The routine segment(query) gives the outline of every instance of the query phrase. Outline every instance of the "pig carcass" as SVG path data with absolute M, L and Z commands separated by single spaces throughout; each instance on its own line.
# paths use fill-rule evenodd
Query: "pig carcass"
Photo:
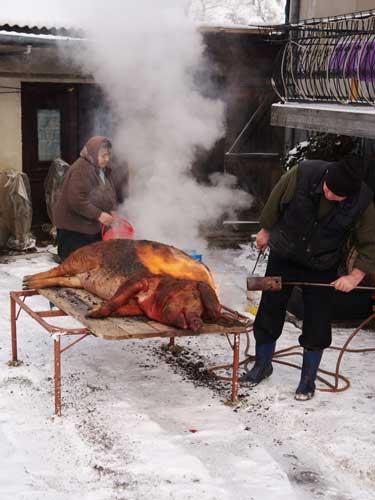
M 221 306 L 218 299 L 212 274 L 206 266 L 175 247 L 152 241 L 119 239 L 99 242 L 81 248 L 72 253 L 62 264 L 48 271 L 24 277 L 24 288 L 37 289 L 56 286 L 82 288 L 105 300 L 103 304 L 89 311 L 87 317 L 100 318 L 110 316 L 122 316 L 143 315 L 162 323 L 184 329 L 199 331 L 204 321 L 217 321 L 221 316 Z

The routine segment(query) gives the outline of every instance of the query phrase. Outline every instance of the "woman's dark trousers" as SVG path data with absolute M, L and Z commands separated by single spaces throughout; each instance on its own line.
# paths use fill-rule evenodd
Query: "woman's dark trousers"
M 58 254 L 61 260 L 62 261 L 66 259 L 70 254 L 76 250 L 81 247 L 101 240 L 101 233 L 93 234 L 86 234 L 78 232 L 61 229 L 57 229 L 57 246 Z

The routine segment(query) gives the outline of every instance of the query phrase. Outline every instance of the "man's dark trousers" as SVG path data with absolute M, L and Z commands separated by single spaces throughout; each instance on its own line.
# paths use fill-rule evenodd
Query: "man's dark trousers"
M 302 333 L 299 338 L 299 343 L 303 348 L 316 351 L 326 349 L 331 343 L 331 314 L 334 289 L 329 287 L 310 287 L 306 286 L 302 288 L 304 307 L 304 316 Z M 263 292 L 262 297 L 254 325 L 254 335 L 257 343 L 264 344 L 275 342 L 281 334 L 285 319 L 287 304 L 292 292 L 293 286 L 283 286 L 281 291 L 273 292 Z M 337 268 L 322 271 L 310 269 L 279 256 L 271 250 L 266 271 L 266 276 L 281 276 L 283 282 L 291 281 L 325 283 L 329 283 L 337 279 Z

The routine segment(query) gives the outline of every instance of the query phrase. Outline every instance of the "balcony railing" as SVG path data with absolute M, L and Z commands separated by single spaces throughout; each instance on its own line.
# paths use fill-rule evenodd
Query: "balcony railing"
M 273 86 L 282 101 L 303 101 L 351 103 L 375 106 L 375 10 L 339 17 L 305 21 L 297 25 L 289 26 L 289 39 L 282 51 L 273 78 Z

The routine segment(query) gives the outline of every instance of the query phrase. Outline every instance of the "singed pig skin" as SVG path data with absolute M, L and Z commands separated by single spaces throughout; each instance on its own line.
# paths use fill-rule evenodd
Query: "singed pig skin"
M 166 276 L 148 275 L 131 279 L 119 289 L 113 298 L 89 312 L 87 316 L 96 318 L 105 317 L 111 315 L 119 316 L 124 315 L 129 315 L 129 310 L 120 315 L 121 309 L 130 301 L 138 306 L 138 313 L 142 313 L 152 319 L 168 325 L 176 326 L 183 329 L 199 330 L 203 323 L 203 319 L 211 321 L 219 319 L 221 312 L 221 307 L 216 295 L 209 285 L 204 283 L 190 280 L 181 280 Z M 132 314 L 137 314 L 133 309 L 134 305 L 132 305 Z
M 24 278 L 24 285 L 29 288 L 41 288 L 51 286 L 68 286 L 83 288 L 105 300 L 103 305 L 91 311 L 89 315 L 97 318 L 112 315 L 123 316 L 142 313 L 150 318 L 166 324 L 197 331 L 202 324 L 202 319 L 215 320 L 220 316 L 220 305 L 214 289 L 214 281 L 208 268 L 174 247 L 146 240 L 110 240 L 92 244 L 81 248 L 74 252 L 59 266 L 49 271 Z

